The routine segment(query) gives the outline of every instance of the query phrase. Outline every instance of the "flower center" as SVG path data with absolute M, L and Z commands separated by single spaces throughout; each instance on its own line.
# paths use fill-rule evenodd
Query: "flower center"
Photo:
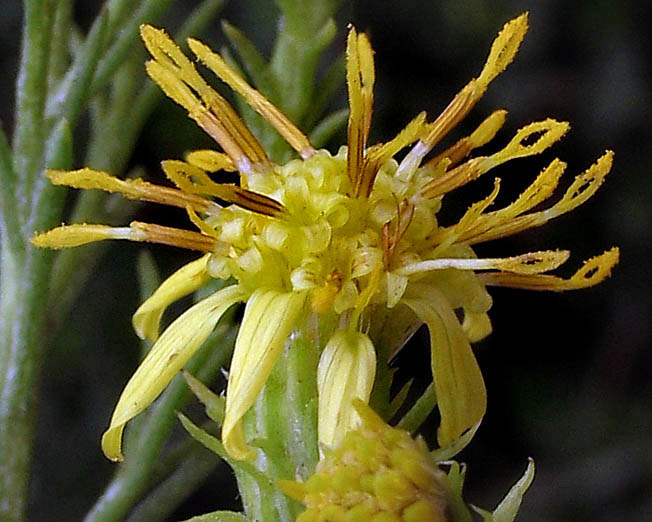
M 251 290 L 263 286 L 287 290 L 311 292 L 312 309 L 320 314 L 333 308 L 338 314 L 355 306 L 362 292 L 372 284 L 378 285 L 373 300 L 393 306 L 401 298 L 388 282 L 392 277 L 379 278 L 373 274 L 389 273 L 405 264 L 419 261 L 421 252 L 428 247 L 426 240 L 437 228 L 436 214 L 442 198 L 424 199 L 418 191 L 426 182 L 425 175 L 419 171 L 407 181 L 394 175 L 398 165 L 393 159 L 386 161 L 379 170 L 372 190 L 368 197 L 352 195 L 353 188 L 347 172 L 347 149 L 343 146 L 336 156 L 322 150 L 306 160 L 297 159 L 274 168 L 273 173 L 247 175 L 243 182 L 246 188 L 281 202 L 287 211 L 274 217 L 257 214 L 232 205 L 208 221 L 217 231 L 218 246 L 210 265 L 213 277 L 235 276 L 241 285 Z

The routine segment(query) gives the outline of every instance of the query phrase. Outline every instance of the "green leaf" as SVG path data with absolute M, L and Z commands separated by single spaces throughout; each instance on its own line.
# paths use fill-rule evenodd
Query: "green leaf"
M 276 84 L 265 59 L 259 52 L 251 41 L 238 29 L 227 22 L 223 20 L 222 25 L 223 31 L 236 51 L 247 72 L 251 78 L 255 87 L 271 101 L 277 103 L 277 91 Z
M 333 39 L 336 33 L 336 26 L 332 19 L 326 19 L 321 26 L 306 38 L 298 38 L 289 31 L 281 32 L 277 40 L 274 53 L 270 63 L 278 88 L 280 99 L 280 107 L 292 121 L 298 122 L 302 121 L 310 106 L 314 90 L 314 80 L 320 55 Z
M 60 222 L 62 209 L 67 188 L 53 185 L 42 175 L 33 192 L 30 217 L 27 223 L 27 234 L 31 235 L 35 231 L 43 231 Z M 59 169 L 67 169 L 71 167 L 73 158 L 73 137 L 71 128 L 67 119 L 62 118 L 54 129 L 46 144 L 45 151 L 45 165 L 50 168 Z
M 313 146 L 318 149 L 325 146 L 333 136 L 345 126 L 347 122 L 349 111 L 348 109 L 341 109 L 327 116 L 313 128 L 309 135 L 309 139 Z
M 189 387 L 200 402 L 204 405 L 207 416 L 214 422 L 221 425 L 223 423 L 225 410 L 225 396 L 219 396 L 211 391 L 209 388 L 187 371 L 183 371 L 183 375 Z
M 186 522 L 250 522 L 243 514 L 237 512 L 229 511 L 218 511 L 194 517 L 185 521 Z
M 472 522 L 471 514 L 463 500 L 462 495 L 466 471 L 466 467 L 454 461 L 450 461 L 450 469 L 447 478 L 448 491 L 447 500 L 448 507 L 454 522 Z
M 208 449 L 226 461 L 230 461 L 222 442 L 218 439 L 197 426 L 187 417 L 182 413 L 178 411 L 177 415 L 184 428 L 190 435 L 192 437 Z
M 50 89 L 59 82 L 65 73 L 70 59 L 70 27 L 72 24 L 72 0 L 60 0 L 56 3 L 50 48 L 48 68 L 48 84 Z
M 474 510 L 480 514 L 485 522 L 513 522 L 517 515 L 524 495 L 533 481 L 535 469 L 534 461 L 530 458 L 526 470 L 521 478 L 510 490 L 504 498 L 492 513 L 482 509 L 472 506 Z
M 308 112 L 304 120 L 306 130 L 310 129 L 314 126 L 318 119 L 324 112 L 330 101 L 337 91 L 344 85 L 346 72 L 346 60 L 344 54 L 341 54 L 334 62 L 330 64 L 315 88 L 315 95 L 312 101 Z
M 287 28 L 287 32 L 303 39 L 310 39 L 322 26 L 325 20 L 331 17 L 342 0 L 324 0 L 316 1 L 294 0 L 275 0 L 283 14 Z
M 204 0 L 200 5 L 193 10 L 175 36 L 175 40 L 184 42 L 189 37 L 193 36 L 202 31 L 209 23 L 213 21 L 217 13 L 224 4 L 224 0 Z
M 394 417 L 394 416 L 405 402 L 408 395 L 410 389 L 414 381 L 414 378 L 411 378 L 405 383 L 396 395 L 392 398 L 387 411 L 387 418 L 390 419 Z
M 475 435 L 479 427 L 481 422 L 480 421 L 460 437 L 447 446 L 434 450 L 430 453 L 433 460 L 440 462 L 441 461 L 449 460 L 463 450 L 468 445 Z
M 93 94 L 106 85 L 117 69 L 128 56 L 133 47 L 139 39 L 139 28 L 142 23 L 156 23 L 169 7 L 174 0 L 150 0 L 144 2 L 136 12 L 123 23 L 116 23 L 108 37 L 118 36 L 102 60 L 95 75 L 90 90 Z
M 76 56 L 73 64 L 66 76 L 48 108 L 48 114 L 65 117 L 74 126 L 79 116 L 85 107 L 90 95 L 91 80 L 104 50 L 108 24 L 107 14 L 103 13 L 97 19 L 92 28 L 80 53 Z
M 432 382 L 421 396 L 417 400 L 410 410 L 404 415 L 398 424 L 397 427 L 413 433 L 418 429 L 437 404 L 437 398 L 434 384 Z
M 163 522 L 170 519 L 171 514 L 200 487 L 222 462 L 213 455 L 205 448 L 201 446 L 191 439 L 187 439 L 191 450 L 183 459 L 178 462 L 171 472 L 166 474 L 166 478 L 157 485 L 131 512 L 125 522 Z M 229 473 L 226 469 L 221 473 Z

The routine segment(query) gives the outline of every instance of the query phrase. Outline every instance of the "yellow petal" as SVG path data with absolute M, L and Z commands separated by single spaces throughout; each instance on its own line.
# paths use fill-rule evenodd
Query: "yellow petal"
M 253 404 L 271 371 L 282 348 L 298 318 L 304 306 L 305 292 L 282 292 L 262 288 L 255 291 L 248 301 L 236 343 L 230 369 L 228 381 L 225 418 L 222 430 L 222 441 L 226 450 L 232 458 L 241 460 L 255 456 L 255 452 L 247 447 L 241 420 L 244 415 Z
M 438 432 L 438 439 L 440 446 L 445 447 L 482 419 L 486 410 L 486 390 L 481 372 L 466 336 L 453 310 L 447 300 L 435 287 L 428 285 L 411 285 L 403 300 L 427 325 L 430 333 L 431 349 L 431 362 L 433 377 L 441 419 L 441 423 Z
M 163 390 L 177 373 L 206 340 L 225 311 L 236 303 L 246 298 L 246 292 L 240 287 L 236 285 L 221 290 L 199 302 L 184 313 L 169 326 L 154 345 L 127 384 L 121 395 L 112 417 L 109 427 L 102 437 L 102 448 L 106 456 L 112 460 L 122 460 L 121 439 L 125 424 L 148 406 Z
M 487 313 L 478 313 L 465 310 L 463 324 L 462 322 L 462 327 L 470 343 L 478 342 L 488 336 L 492 331 L 492 327 L 490 319 Z
M 586 288 L 598 284 L 610 275 L 612 268 L 619 262 L 619 249 L 615 247 L 600 255 L 587 260 L 583 265 L 573 276 L 568 279 L 546 274 L 538 274 L 534 275 L 522 274 L 494 273 L 481 274 L 482 281 L 487 285 L 500 286 L 541 291 L 545 290 L 554 291 L 562 291 Z
M 318 419 L 318 431 L 320 443 L 328 447 L 336 447 L 348 431 L 358 425 L 360 419 L 353 406 L 353 399 L 359 399 L 367 404 L 374 382 L 376 367 L 376 355 L 374 347 L 368 336 L 357 331 L 341 330 L 335 333 L 324 348 L 319 362 L 317 379 L 319 396 Z
M 207 267 L 210 257 L 209 253 L 199 259 L 185 265 L 165 280 L 147 300 L 143 302 L 133 316 L 132 323 L 135 331 L 140 338 L 154 341 L 158 338 L 160 321 L 164 312 L 170 304 L 184 296 L 193 292 L 211 279 Z

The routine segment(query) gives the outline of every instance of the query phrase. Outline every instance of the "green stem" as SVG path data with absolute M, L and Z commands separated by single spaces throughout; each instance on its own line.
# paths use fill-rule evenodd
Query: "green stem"
M 13 148 L 14 152 L 13 159 L 14 172 L 20 175 L 21 183 L 17 186 L 18 208 L 22 210 L 24 220 L 31 207 L 27 203 L 31 189 L 42 168 L 43 150 L 45 139 L 44 113 L 47 89 L 47 73 L 49 42 L 49 12 L 45 0 L 24 0 L 24 16 L 22 50 L 16 89 L 16 126 L 14 132 Z
M 2 292 L 0 299 L 0 313 L 2 318 L 0 332 L 0 456 L 0 520 L 11 522 L 24 520 L 31 453 L 34 431 L 37 379 L 43 359 L 44 344 L 42 340 L 42 308 L 47 289 L 47 277 L 51 259 L 51 254 L 28 247 L 22 252 L 13 251 L 5 240 L 2 246 L 0 265 Z
M 12 153 L 4 131 L 0 128 L 0 208 L 2 219 L 2 229 L 0 232 L 3 238 L 6 238 L 9 248 L 15 251 L 20 251 L 23 247 L 20 228 L 20 223 L 16 209 L 16 178 L 14 169 L 12 163 Z
M 303 324 L 297 326 L 287 342 L 258 400 L 246 417 L 246 428 L 253 443 L 257 443 L 262 450 L 255 462 L 256 467 L 273 483 L 273 491 L 264 496 L 259 493 L 267 486 L 259 483 L 253 475 L 238 475 L 238 485 L 249 520 L 266 520 L 293 521 L 303 508 L 299 504 L 285 496 L 275 485 L 279 479 L 295 479 L 297 475 L 305 479 L 313 472 L 319 459 L 317 433 L 317 389 L 315 376 L 323 339 L 328 339 L 336 324 L 327 317 L 319 321 L 311 315 Z

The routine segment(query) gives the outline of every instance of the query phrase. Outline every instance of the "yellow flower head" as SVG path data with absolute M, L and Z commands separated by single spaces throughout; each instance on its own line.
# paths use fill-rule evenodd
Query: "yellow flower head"
M 421 438 L 413 439 L 407 431 L 390 427 L 363 402 L 356 399 L 354 406 L 362 421 L 360 426 L 348 432 L 341 442 L 320 461 L 314 473 L 304 482 L 281 480 L 279 486 L 287 495 L 306 505 L 306 510 L 297 517 L 297 522 L 383 520 L 399 522 L 444 522 L 448 520 L 446 476 L 438 467 Z
M 275 164 L 226 100 L 207 84 L 193 64 L 162 30 L 143 25 L 142 37 L 153 58 L 146 63 L 149 76 L 219 144 L 223 152 L 200 150 L 161 165 L 175 188 L 157 186 L 141 180 L 123 180 L 87 168 L 71 172 L 47 171 L 52 183 L 86 189 L 99 189 L 185 209 L 197 232 L 138 222 L 119 228 L 86 224 L 63 226 L 33 237 L 34 245 L 58 249 L 106 239 L 158 242 L 204 252 L 204 256 L 173 274 L 136 312 L 133 322 L 138 335 L 156 342 L 124 390 L 102 443 L 108 457 L 121 459 L 121 436 L 125 423 L 145 408 L 203 343 L 224 312 L 236 302 L 247 302 L 230 369 L 222 437 L 225 448 L 233 458 L 250 458 L 241 419 L 257 397 L 294 325 L 306 315 L 337 317 L 341 328 L 324 345 L 318 373 L 320 441 L 327 447 L 336 445 L 347 429 L 360 422 L 350 403 L 355 397 L 367 402 L 375 376 L 376 354 L 367 330 L 376 310 L 401 309 L 430 328 L 432 373 L 441 419 L 439 443 L 446 446 L 482 419 L 487 405 L 484 382 L 469 343 L 487 335 L 492 330 L 487 314 L 491 304 L 486 284 L 554 291 L 587 287 L 604 280 L 618 259 L 616 247 L 590 260 L 568 280 L 547 273 L 568 260 L 568 251 L 534 252 L 502 258 L 476 258 L 472 245 L 533 228 L 577 207 L 593 195 L 611 168 L 613 153 L 608 151 L 576 179 L 558 202 L 543 210 L 534 210 L 553 193 L 566 166 L 555 158 L 514 202 L 497 210 L 488 210 L 499 193 L 499 178 L 488 196 L 470 206 L 457 224 L 441 226 L 436 217 L 445 195 L 506 161 L 543 152 L 567 132 L 569 124 L 549 119 L 524 126 L 503 149 L 486 156 L 469 157 L 473 150 L 491 141 L 505 121 L 506 111 L 495 111 L 471 134 L 426 160 L 426 156 L 469 113 L 495 77 L 512 61 L 527 30 L 526 13 L 507 23 L 494 42 L 480 76 L 471 80 L 433 122 L 422 112 L 388 143 L 367 144 L 373 107 L 374 56 L 367 36 L 350 29 L 347 42 L 347 79 L 350 107 L 347 145 L 334 154 L 314 148 L 294 124 L 205 45 L 191 38 L 188 43 L 195 57 L 240 95 L 282 135 L 300 157 L 282 165 Z M 232 278 L 238 282 L 193 305 L 158 337 L 161 314 L 171 302 L 196 290 L 211 278 Z M 238 171 L 240 184 L 217 184 L 212 174 L 220 170 Z M 407 147 L 411 147 L 400 162 L 393 157 Z

